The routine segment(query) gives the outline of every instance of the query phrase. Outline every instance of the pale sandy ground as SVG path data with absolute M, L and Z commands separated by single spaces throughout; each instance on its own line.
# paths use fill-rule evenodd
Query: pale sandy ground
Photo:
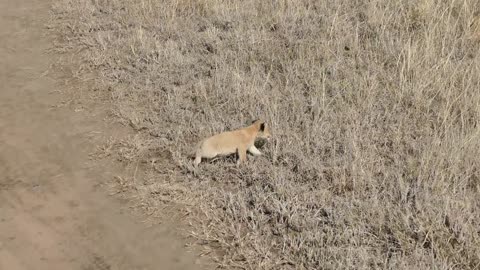
M 1 0 L 0 5 L 0 270 L 33 269 L 89 269 L 199 269 L 196 258 L 184 249 L 182 240 L 175 234 L 171 224 L 151 227 L 147 227 L 124 210 L 122 203 L 109 197 L 104 190 L 97 185 L 115 175 L 115 169 L 88 160 L 88 154 L 93 148 L 97 135 L 107 128 L 93 107 L 79 112 L 67 107 L 52 107 L 62 100 L 60 84 L 48 76 L 44 76 L 52 57 L 44 53 L 51 40 L 45 36 L 44 23 L 48 15 L 49 1 L 33 0 Z

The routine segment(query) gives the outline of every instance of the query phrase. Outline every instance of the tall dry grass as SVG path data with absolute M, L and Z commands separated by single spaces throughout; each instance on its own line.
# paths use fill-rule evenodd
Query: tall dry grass
M 398 1 L 376 0 L 298 0 L 196 0 L 59 0 L 54 9 L 54 30 L 58 32 L 57 49 L 83 58 L 78 74 L 97 73 L 99 82 L 114 102 L 114 114 L 137 130 L 137 135 L 109 146 L 119 159 L 143 172 L 141 181 L 137 177 L 125 178 L 117 184 L 129 187 L 144 208 L 154 212 L 165 200 L 182 204 L 192 212 L 187 218 L 192 224 L 192 233 L 200 243 L 212 248 L 220 266 L 254 269 L 480 269 L 480 136 L 480 57 L 480 4 L 475 0 L 404 0 Z M 193 176 L 187 155 L 200 138 L 225 130 L 240 127 L 254 118 L 265 118 L 274 131 L 274 141 L 263 146 L 264 157 L 250 159 L 247 165 L 237 169 L 229 158 L 202 165 L 198 176 Z

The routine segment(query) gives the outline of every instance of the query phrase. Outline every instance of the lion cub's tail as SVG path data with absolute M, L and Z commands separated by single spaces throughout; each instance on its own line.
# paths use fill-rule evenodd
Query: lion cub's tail
M 195 145 L 195 146 L 193 150 L 190 150 L 190 151 L 187 155 L 188 158 L 193 159 L 196 157 L 197 152 L 199 149 L 199 148 L 203 142 L 203 140 L 199 142 Z

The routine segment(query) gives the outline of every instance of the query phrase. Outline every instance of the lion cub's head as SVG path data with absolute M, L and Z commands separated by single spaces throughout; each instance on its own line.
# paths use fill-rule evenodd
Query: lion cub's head
M 251 123 L 257 127 L 258 127 L 258 131 L 257 138 L 260 138 L 269 140 L 271 137 L 271 133 L 269 128 L 264 121 L 260 120 L 256 120 Z

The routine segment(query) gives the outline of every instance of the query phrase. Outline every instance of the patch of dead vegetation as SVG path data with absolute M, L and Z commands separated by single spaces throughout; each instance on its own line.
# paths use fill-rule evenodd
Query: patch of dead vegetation
M 253 269 L 361 269 L 382 268 L 405 269 L 477 269 L 480 265 L 480 215 L 479 144 L 480 94 L 478 20 L 480 8 L 476 0 L 456 1 L 398 1 L 370 0 L 361 2 L 344 0 L 322 1 L 140 0 L 59 0 L 54 9 L 53 30 L 59 33 L 57 47 L 59 51 L 78 54 L 84 61 L 77 74 L 98 73 L 98 84 L 115 103 L 114 113 L 124 124 L 132 126 L 138 133 L 122 141 L 108 144 L 105 148 L 133 169 L 133 177 L 118 179 L 116 186 L 133 194 L 137 202 L 149 212 L 172 202 L 187 208 L 194 238 L 211 249 L 220 266 Z M 229 159 L 202 165 L 198 177 L 191 173 L 191 161 L 187 157 L 198 139 L 224 130 L 236 128 L 260 116 L 273 126 L 274 141 L 263 146 L 266 157 L 251 158 L 246 166 L 237 169 Z

